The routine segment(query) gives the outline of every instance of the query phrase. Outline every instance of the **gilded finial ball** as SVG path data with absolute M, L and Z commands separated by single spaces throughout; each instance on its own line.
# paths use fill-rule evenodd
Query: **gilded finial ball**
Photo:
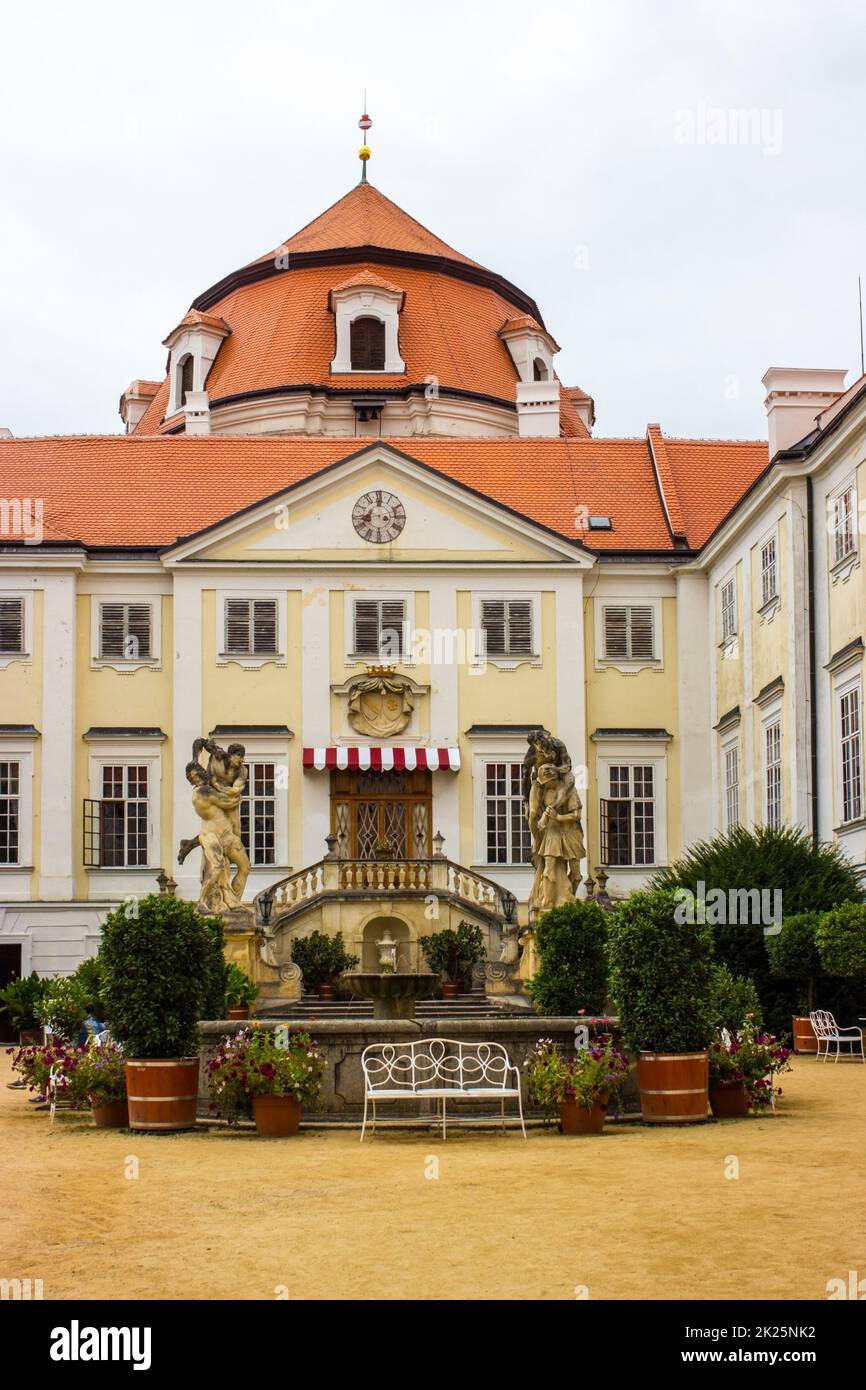
M 371 148 L 364 144 L 359 150 L 359 157 L 361 161 L 366 162 L 371 157 Z

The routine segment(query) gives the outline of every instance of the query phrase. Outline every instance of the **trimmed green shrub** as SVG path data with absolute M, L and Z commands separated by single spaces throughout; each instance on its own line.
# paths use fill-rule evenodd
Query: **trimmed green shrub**
M 480 928 L 462 921 L 456 929 L 446 928 L 420 940 L 421 950 L 431 972 L 439 973 L 444 979 L 467 987 L 471 986 L 472 976 L 475 965 L 485 956 L 484 934 Z
M 29 975 L 14 980 L 0 991 L 0 1012 L 5 1013 L 9 1016 L 12 1025 L 19 1033 L 32 1031 L 38 1028 L 39 1024 L 37 1009 L 44 995 L 52 982 L 48 977 L 40 977 L 35 971 Z
M 713 932 L 708 925 L 677 922 L 677 900 L 670 890 L 639 891 L 617 906 L 608 925 L 608 956 L 610 967 L 610 987 L 624 1040 L 632 1050 L 658 1052 L 688 1052 L 706 1049 L 713 1034 Z
M 359 963 L 359 958 L 347 953 L 341 931 L 332 936 L 315 930 L 307 936 L 295 938 L 291 947 L 292 959 L 301 969 L 304 987 L 314 990 L 322 984 L 332 983 L 344 971 L 354 969 Z
M 42 1025 L 49 1028 L 56 1037 L 69 1044 L 75 1042 L 88 1014 L 88 999 L 84 986 L 74 975 L 66 977 L 58 977 L 48 981 L 48 986 L 37 1007 L 37 1017 Z
M 747 977 L 735 976 L 721 962 L 713 965 L 713 1025 L 718 1029 L 727 1028 L 731 1033 L 741 1031 L 747 1018 L 751 1017 L 756 1027 L 760 1027 L 763 1019 L 759 997 L 753 981 Z
M 86 1003 L 87 1015 L 91 1015 L 101 1021 L 104 1016 L 104 1005 L 101 997 L 102 975 L 102 966 L 99 956 L 83 960 L 74 973 L 73 977 L 82 988 Z
M 225 988 L 224 936 L 222 918 L 202 917 L 191 904 L 167 895 L 154 894 L 110 912 L 104 924 L 99 957 L 103 973 L 102 988 L 106 1019 L 115 1041 L 121 1043 L 127 1058 L 175 1058 L 198 1053 L 197 1023 L 204 1017 L 220 1017 Z
M 808 1013 L 815 1008 L 816 992 L 816 981 L 823 971 L 816 936 L 822 917 L 818 912 L 805 912 L 784 918 L 778 935 L 766 937 L 766 948 L 772 973 L 775 977 L 796 981 L 800 992 L 797 1006 L 800 1013 Z
M 824 914 L 817 928 L 816 939 L 822 967 L 827 974 L 838 977 L 859 979 L 866 976 L 866 904 L 847 903 Z
M 568 1016 L 583 1012 L 596 1015 L 604 1011 L 607 996 L 606 915 L 598 903 L 591 900 L 571 902 L 549 910 L 540 917 L 535 931 L 539 965 L 535 975 L 527 984 L 527 989 L 539 1014 L 549 1016 Z

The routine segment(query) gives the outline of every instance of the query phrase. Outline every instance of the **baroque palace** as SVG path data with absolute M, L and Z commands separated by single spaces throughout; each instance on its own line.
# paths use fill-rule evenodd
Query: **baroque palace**
M 771 369 L 765 376 L 768 439 L 749 442 L 669 438 L 652 422 L 641 438 L 595 438 L 593 397 L 556 377 L 557 342 L 531 295 L 442 242 L 365 180 L 283 244 L 204 289 L 168 334 L 165 378 L 133 381 L 119 401 L 124 434 L 19 439 L 0 431 L 0 941 L 7 970 L 69 971 L 94 950 L 106 910 L 172 876 L 182 897 L 199 896 L 199 856 L 176 862 L 179 840 L 197 832 L 186 772 L 196 738 L 243 745 L 249 775 L 240 824 L 251 862 L 246 901 L 276 884 L 286 930 L 341 929 L 369 967 L 385 922 L 414 967 L 418 937 L 446 918 L 486 924 L 496 961 L 504 923 L 525 922 L 532 875 L 521 787 L 528 731 L 540 725 L 566 744 L 578 777 L 587 855 L 582 872 L 615 896 L 630 892 L 694 841 L 737 823 L 800 824 L 866 862 L 861 733 L 865 597 L 859 523 L 866 439 L 866 379 L 845 389 L 843 370 Z

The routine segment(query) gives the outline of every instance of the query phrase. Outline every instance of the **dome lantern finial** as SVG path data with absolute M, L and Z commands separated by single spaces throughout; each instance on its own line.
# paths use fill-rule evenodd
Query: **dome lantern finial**
M 366 91 L 364 97 L 364 113 L 358 123 L 359 127 L 364 133 L 365 142 L 359 150 L 359 158 L 362 164 L 361 183 L 367 183 L 367 163 L 372 152 L 366 142 L 366 132 L 372 127 L 372 122 L 366 111 Z

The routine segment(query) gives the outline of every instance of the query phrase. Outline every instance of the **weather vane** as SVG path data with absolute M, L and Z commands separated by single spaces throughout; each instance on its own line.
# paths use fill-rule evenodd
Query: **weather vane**
M 366 111 L 366 91 L 364 97 L 364 113 L 358 123 L 359 127 L 364 133 L 365 142 L 361 147 L 359 151 L 359 157 L 362 163 L 362 169 L 361 182 L 367 182 L 367 163 L 372 152 L 366 142 L 366 132 L 372 127 L 372 122 Z

